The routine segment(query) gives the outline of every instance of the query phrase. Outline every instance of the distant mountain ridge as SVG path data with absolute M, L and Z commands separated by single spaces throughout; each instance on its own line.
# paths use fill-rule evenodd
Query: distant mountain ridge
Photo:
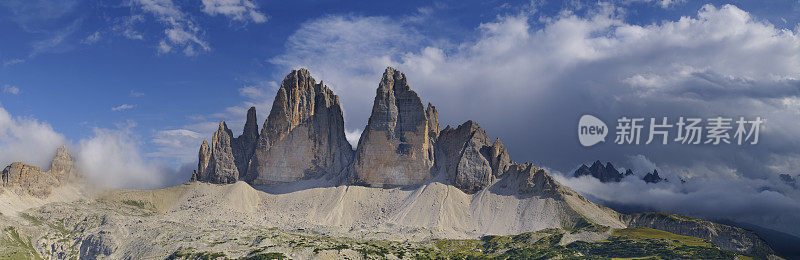
M 635 175 L 631 169 L 626 169 L 624 173 L 620 173 L 612 163 L 608 162 L 604 166 L 601 161 L 597 160 L 590 166 L 583 164 L 573 173 L 573 177 L 590 176 L 596 178 L 602 182 L 620 182 L 623 178 Z M 667 179 L 659 176 L 658 172 L 655 168 L 652 172 L 649 172 L 641 179 L 648 183 L 657 183 L 663 181 L 668 181 Z

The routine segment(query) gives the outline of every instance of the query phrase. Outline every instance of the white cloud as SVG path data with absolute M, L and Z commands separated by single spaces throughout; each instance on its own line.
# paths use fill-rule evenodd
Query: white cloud
M 130 15 L 132 16 L 127 16 L 115 18 L 113 25 L 111 28 L 112 31 L 120 34 L 128 39 L 135 40 L 144 40 L 144 35 L 135 28 L 138 24 L 144 22 L 145 20 L 144 16 L 140 15 Z
M 83 41 L 84 44 L 92 44 L 100 40 L 101 39 L 101 35 L 100 31 L 95 31 L 95 32 L 86 37 Z
M 157 47 L 158 54 L 169 53 L 178 49 L 187 56 L 194 56 L 198 54 L 198 49 L 204 51 L 210 51 L 210 46 L 200 35 L 202 34 L 201 30 L 186 13 L 180 10 L 180 7 L 171 0 L 134 0 L 134 3 L 153 16 L 166 27 L 164 31 L 165 38 L 160 41 Z
M 150 142 L 156 146 L 156 151 L 146 155 L 150 157 L 167 158 L 174 158 L 183 163 L 192 163 L 197 161 L 197 150 L 204 137 L 204 136 L 194 131 L 186 129 L 172 129 L 170 130 L 165 130 L 157 131 L 154 138 Z
M 112 111 L 122 111 L 131 109 L 135 107 L 135 105 L 127 104 L 122 104 L 118 106 L 116 106 L 111 108 Z
M 66 143 L 65 137 L 61 134 L 57 132 L 48 124 L 32 118 L 17 117 L 15 118 L 0 105 L 0 167 L 4 167 L 12 162 L 19 161 L 39 166 L 44 166 L 48 165 L 58 147 Z
M 133 98 L 137 98 L 145 96 L 145 94 L 141 92 L 138 92 L 134 90 L 131 90 L 129 96 Z
M 128 124 L 115 129 L 94 128 L 92 137 L 79 141 L 78 152 L 76 156 L 76 162 L 81 172 L 91 180 L 107 187 L 122 188 L 154 188 L 163 185 L 169 171 L 168 167 L 162 166 L 145 161 L 139 153 L 140 147 L 134 140 L 136 140 L 130 129 L 136 125 L 130 122 Z
M 358 146 L 358 143 L 361 136 L 363 130 L 361 129 L 355 129 L 353 130 L 347 130 L 345 131 L 345 135 L 346 139 L 354 149 Z
M 3 93 L 11 94 L 12 95 L 16 95 L 20 93 L 20 89 L 18 87 L 6 84 L 7 85 L 3 85 L 2 90 Z
M 218 13 L 234 20 L 241 21 L 245 21 L 250 20 L 256 23 L 262 23 L 267 21 L 267 16 L 258 11 L 258 6 L 250 0 L 203 0 L 203 12 L 212 16 L 216 16 Z
M 7 60 L 3 62 L 3 66 L 6 67 L 18 64 L 25 62 L 25 60 L 23 59 L 10 59 L 12 60 Z
M 638 178 L 625 178 L 620 182 L 601 183 L 598 179 L 587 176 L 579 178 L 566 178 L 560 175 L 554 175 L 557 180 L 594 200 L 613 205 L 624 205 L 628 207 L 640 207 L 645 210 L 651 210 L 681 214 L 709 219 L 733 219 L 738 221 L 752 223 L 796 234 L 800 231 L 794 223 L 800 216 L 800 200 L 797 200 L 799 191 L 788 186 L 780 184 L 780 180 L 734 179 L 725 178 L 709 179 L 694 179 L 682 184 L 679 180 L 675 179 L 655 184 L 648 184 Z M 775 187 L 769 189 L 764 187 Z

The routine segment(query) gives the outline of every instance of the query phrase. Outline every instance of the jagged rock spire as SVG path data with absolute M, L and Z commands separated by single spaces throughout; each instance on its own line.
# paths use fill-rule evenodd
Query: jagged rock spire
M 249 169 L 249 162 L 255 152 L 259 137 L 257 118 L 255 107 L 250 107 L 247 112 L 246 120 L 242 135 L 232 140 L 232 148 L 236 166 L 240 174 L 240 178 L 247 180 L 245 176 Z
M 272 108 L 263 128 L 251 160 L 246 180 L 259 184 L 287 182 L 326 175 L 337 175 L 351 163 L 353 150 L 345 138 L 343 116 L 338 97 L 323 82 L 317 83 L 308 70 L 301 69 L 290 72 L 284 79 L 273 102 Z
M 235 160 L 231 146 L 232 134 L 231 130 L 227 126 L 225 121 L 221 121 L 218 129 L 213 135 L 210 160 L 204 172 L 199 180 L 214 183 L 235 183 L 239 177 L 239 173 L 235 163 Z M 202 144 L 201 146 L 201 154 L 203 151 Z
M 207 139 L 204 139 L 199 150 L 198 155 L 198 167 L 195 174 L 196 175 L 194 179 L 202 181 L 207 180 L 207 176 L 208 172 L 207 169 L 211 160 L 211 150 L 208 144 Z
M 58 148 L 55 156 L 51 162 L 49 172 L 51 174 L 60 181 L 70 180 L 76 177 L 75 168 L 75 163 L 73 157 L 69 154 L 65 145 L 63 145 Z
M 431 156 L 433 152 L 433 143 L 434 139 L 430 138 L 433 122 L 429 121 L 428 115 L 418 95 L 410 88 L 404 74 L 390 67 L 385 70 L 376 92 L 372 112 L 367 125 L 362 133 L 357 150 L 351 174 L 352 182 L 372 186 L 391 186 L 419 184 L 432 178 L 431 169 L 434 160 Z M 431 105 L 430 112 L 431 116 L 436 116 L 436 123 L 438 131 L 438 116 L 435 110 Z

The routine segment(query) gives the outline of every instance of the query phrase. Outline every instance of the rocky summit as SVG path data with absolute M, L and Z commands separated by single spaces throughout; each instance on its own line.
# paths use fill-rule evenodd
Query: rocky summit
M 431 169 L 434 163 L 434 137 L 438 132 L 438 113 L 431 105 L 427 112 L 419 96 L 411 89 L 404 74 L 392 68 L 387 68 L 383 75 L 376 93 L 371 115 L 359 141 L 351 174 L 352 182 L 370 186 L 398 186 L 419 184 L 431 179 L 433 175 Z
M 598 179 L 602 182 L 619 182 L 624 176 L 610 163 L 612 162 L 607 162 L 605 166 L 597 159 L 589 168 L 584 164 L 579 167 L 574 173 L 574 177 L 587 176 L 592 176 Z
M 351 163 L 353 156 L 352 148 L 345 138 L 343 115 L 338 96 L 322 82 L 317 83 L 307 69 L 293 70 L 284 79 L 273 102 L 273 106 L 260 134 L 254 153 L 250 160 L 250 168 L 244 180 L 257 184 L 264 184 L 290 182 L 304 179 L 338 175 Z
M 50 195 L 52 189 L 63 183 L 71 181 L 77 177 L 74 160 L 67 150 L 65 146 L 62 146 L 57 149 L 56 154 L 51 163 L 48 171 L 42 171 L 41 167 L 31 165 L 21 162 L 14 162 L 4 168 L 0 176 L 2 183 L 0 190 L 7 189 L 19 194 L 26 194 L 41 198 Z
M 508 151 L 499 139 L 493 141 L 478 123 L 470 120 L 455 128 L 448 126 L 440 130 L 438 111 L 430 102 L 424 107 L 420 97 L 411 89 L 404 74 L 390 66 L 384 72 L 378 86 L 369 120 L 354 151 L 345 138 L 342 112 L 338 97 L 324 83 L 316 81 L 306 69 L 294 70 L 285 77 L 275 97 L 271 111 L 259 134 L 255 108 L 249 109 L 243 134 L 235 138 L 223 120 L 213 136 L 211 144 L 204 140 L 198 154 L 198 167 L 191 179 L 213 183 L 231 183 L 241 180 L 254 185 L 285 183 L 308 179 L 323 178 L 341 184 L 382 187 L 414 186 L 433 181 L 439 181 L 454 186 L 468 194 L 474 194 L 504 179 L 503 186 L 512 185 L 515 192 L 549 191 L 556 183 L 548 174 L 530 164 L 518 164 L 511 161 Z M 604 171 L 614 169 L 609 163 L 609 167 L 599 166 Z

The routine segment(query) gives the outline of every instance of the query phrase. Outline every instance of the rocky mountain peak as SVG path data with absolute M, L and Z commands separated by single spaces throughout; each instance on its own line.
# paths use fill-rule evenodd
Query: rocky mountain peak
M 653 172 L 646 174 L 643 178 L 643 180 L 647 183 L 658 183 L 662 181 L 666 181 L 667 180 L 659 176 L 658 171 L 654 169 Z
M 273 102 L 272 108 L 268 117 L 264 124 L 264 134 L 271 145 L 280 140 L 295 127 L 306 121 L 309 118 L 314 115 L 316 102 L 315 103 L 316 92 L 321 91 L 321 84 L 316 84 L 315 79 L 311 76 L 309 71 L 303 68 L 298 70 L 292 70 L 283 80 Z
M 55 176 L 59 181 L 63 181 L 71 179 L 76 177 L 75 168 L 75 163 L 73 157 L 69 154 L 65 145 L 63 145 L 58 148 L 55 156 L 51 162 L 49 172 Z
M 598 179 L 602 182 L 619 182 L 625 176 L 619 172 L 614 165 L 609 162 L 606 163 L 605 166 L 597 159 L 589 168 L 585 164 L 575 171 L 573 175 L 574 177 L 578 177 L 588 175 L 592 176 Z
M 259 138 L 253 154 L 250 158 L 249 167 L 245 180 L 261 184 L 287 182 L 326 175 L 331 176 L 339 174 L 349 165 L 353 157 L 352 148 L 345 138 L 343 115 L 338 96 L 322 82 L 318 84 L 307 69 L 291 71 L 284 79 L 273 102 L 272 108 Z
M 431 105 L 430 115 L 436 118 L 429 121 L 428 114 L 416 92 L 411 89 L 403 73 L 389 66 L 385 71 L 377 89 L 371 115 L 360 139 L 351 173 L 352 182 L 373 186 L 397 186 L 419 184 L 433 177 L 430 170 L 434 163 L 433 141 L 430 129 L 438 125 L 438 114 Z
M 213 133 L 209 163 L 202 174 L 198 173 L 199 177 L 198 180 L 216 183 L 234 183 L 238 180 L 239 174 L 231 146 L 232 134 L 224 120 L 220 122 L 218 130 Z M 201 156 L 202 158 L 203 148 L 201 144 Z
M 46 197 L 51 193 L 52 189 L 65 183 L 75 180 L 78 176 L 73 157 L 68 152 L 66 146 L 62 146 L 57 149 L 56 154 L 50 164 L 50 169 L 47 171 L 42 171 L 41 167 L 27 164 L 22 162 L 15 162 L 5 167 L 0 175 L 1 180 L 0 187 L 11 190 L 18 194 L 29 194 L 36 197 Z

